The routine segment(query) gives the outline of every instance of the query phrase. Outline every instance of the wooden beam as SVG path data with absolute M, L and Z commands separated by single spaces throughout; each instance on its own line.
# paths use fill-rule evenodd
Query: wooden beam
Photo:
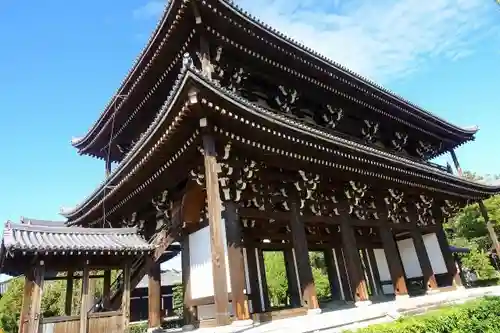
M 203 147 L 207 198 L 212 259 L 213 279 L 215 299 L 216 324 L 220 326 L 230 324 L 229 302 L 228 298 L 226 260 L 225 261 L 224 241 L 222 235 L 221 204 L 218 175 L 218 165 L 216 155 L 214 137 L 207 133 L 203 135 Z M 201 119 L 199 125 L 206 125 L 206 119 Z
M 156 329 L 161 327 L 161 273 L 160 262 L 155 262 L 151 256 L 146 257 L 148 268 L 148 327 L 151 329 Z
M 19 328 L 18 333 L 27 333 L 29 329 L 30 311 L 31 306 L 32 298 L 35 282 L 35 273 L 33 268 L 30 268 L 25 274 L 25 280 L 23 292 L 23 297 L 21 311 L 20 310 Z
M 121 308 L 122 312 L 123 332 L 125 333 L 129 333 L 130 311 L 130 307 L 131 285 L 131 265 L 127 262 L 123 269 L 123 288 Z
M 312 269 L 310 264 L 308 252 L 307 240 L 304 226 L 301 220 L 299 206 L 296 201 L 291 201 L 290 206 L 291 216 L 290 225 L 292 236 L 292 240 L 299 279 L 299 283 L 303 305 L 310 309 L 319 309 L 319 304 L 317 298 L 316 290 L 312 273 Z
M 340 281 L 342 284 L 342 291 L 344 298 L 344 300 L 349 301 L 354 301 L 354 293 L 352 289 L 348 270 L 348 266 L 346 263 L 344 252 L 342 248 L 338 248 L 340 249 L 335 249 L 335 257 L 337 261 L 338 266 L 338 270 Z
M 349 224 L 349 220 L 343 218 L 341 226 L 341 231 L 343 247 L 343 251 L 345 258 L 346 265 L 348 268 L 349 274 L 348 274 L 350 282 L 351 288 L 354 294 L 354 298 L 355 302 L 359 302 L 368 301 L 369 298 L 366 283 L 362 271 L 361 260 L 357 245 L 353 227 Z
M 498 239 L 498 237 L 495 231 L 492 223 L 490 222 L 488 212 L 483 202 L 484 201 L 478 201 L 478 203 L 480 210 L 481 214 L 483 217 L 485 221 L 488 232 L 492 241 L 492 243 L 496 251 L 497 255 L 499 255 L 500 257 L 500 243 Z
M 88 310 L 89 304 L 88 306 L 89 298 L 89 267 L 87 262 L 83 267 L 82 286 L 81 296 L 80 317 L 80 333 L 88 333 Z
M 408 295 L 408 291 L 406 285 L 404 269 L 401 262 L 397 245 L 393 234 L 387 226 L 383 226 L 379 228 L 380 236 L 382 240 L 383 247 L 388 266 L 396 296 Z
M 232 202 L 225 202 L 224 205 L 225 209 L 223 214 L 225 222 L 227 243 L 228 259 L 228 264 L 230 272 L 231 293 L 233 297 L 232 302 L 232 306 L 237 320 L 250 320 L 250 315 L 245 294 L 245 264 L 243 254 L 241 224 L 239 219 L 236 205 Z
M 436 290 L 438 287 L 434 274 L 430 260 L 420 230 L 415 229 L 410 232 L 412 237 L 419 262 L 423 275 L 424 282 L 427 291 Z
M 263 250 L 259 248 L 257 248 L 257 253 L 258 267 L 262 290 L 263 297 L 263 301 L 264 301 L 262 305 L 263 311 L 266 311 L 270 309 L 269 291 L 267 281 L 266 269 Z
M 66 283 L 66 288 L 65 309 L 65 314 L 66 316 L 70 316 L 72 311 L 73 291 L 73 275 L 74 275 L 73 271 L 69 271 L 67 272 Z
M 462 170 L 460 166 L 459 162 L 454 150 L 452 149 L 449 150 L 449 151 L 453 161 L 459 177 L 462 177 L 463 175 Z

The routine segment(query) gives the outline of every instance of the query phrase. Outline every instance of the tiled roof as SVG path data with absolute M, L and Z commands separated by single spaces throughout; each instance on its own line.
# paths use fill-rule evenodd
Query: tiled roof
M 90 252 L 94 252 L 98 251 L 102 254 L 111 253 L 136 251 L 143 252 L 153 250 L 154 246 L 145 241 L 137 232 L 137 228 L 92 228 L 70 227 L 58 225 L 50 226 L 45 223 L 37 224 L 15 224 L 11 222 L 6 222 L 4 229 L 4 233 L 2 243 L 6 251 L 47 252 L 63 252 L 67 251 Z
M 168 286 L 180 284 L 182 283 L 182 275 L 180 271 L 174 270 L 166 270 L 161 273 L 161 286 Z M 139 288 L 148 288 L 148 275 L 145 275 L 141 281 L 137 284 L 136 289 Z

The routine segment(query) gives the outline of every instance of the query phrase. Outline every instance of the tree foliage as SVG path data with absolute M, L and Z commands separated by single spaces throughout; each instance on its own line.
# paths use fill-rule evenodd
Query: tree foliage
M 471 249 L 470 253 L 462 254 L 462 262 L 464 266 L 476 272 L 480 278 L 489 278 L 494 277 L 496 273 L 489 260 L 488 253 L 492 246 L 492 242 L 487 229 L 485 221 L 477 203 L 473 203 L 460 210 L 453 218 L 449 219 L 446 225 L 451 231 L 448 235 L 451 244 L 460 247 L 465 247 Z M 489 198 L 483 201 L 488 214 L 489 219 L 493 225 L 494 229 L 497 234 L 500 232 L 500 194 Z M 463 175 L 466 179 L 473 181 L 487 183 L 491 183 L 500 179 L 500 175 L 491 175 L 481 176 L 475 173 L 465 171 Z

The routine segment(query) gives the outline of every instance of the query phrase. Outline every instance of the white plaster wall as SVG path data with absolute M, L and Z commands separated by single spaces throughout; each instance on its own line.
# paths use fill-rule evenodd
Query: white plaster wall
M 377 268 L 380 277 L 380 281 L 388 282 L 386 281 L 392 281 L 389 269 L 386 255 L 384 249 L 374 249 L 374 254 L 376 261 Z M 394 294 L 395 292 L 392 282 L 390 284 L 386 284 L 382 285 L 382 290 L 384 294 Z
M 381 281 L 389 281 L 391 280 L 390 271 L 389 269 L 387 260 L 384 249 L 375 249 L 373 250 L 376 261 L 377 267 Z
M 190 257 L 190 265 L 191 293 L 193 299 L 214 296 L 212 262 L 210 240 L 210 230 L 208 226 L 189 235 Z M 222 219 L 221 228 L 222 238 L 224 241 L 224 246 L 226 265 L 227 281 L 227 285 L 228 292 L 231 292 L 230 278 L 227 251 L 227 244 L 225 232 L 225 224 Z
M 425 246 L 427 252 L 429 257 L 434 274 L 444 274 L 448 272 L 441 248 L 438 241 L 437 236 L 434 232 L 430 234 L 422 235 Z
M 407 278 L 414 278 L 423 276 L 423 275 L 418 258 L 414 244 L 412 238 L 401 240 L 396 242 L 399 250 L 405 274 Z

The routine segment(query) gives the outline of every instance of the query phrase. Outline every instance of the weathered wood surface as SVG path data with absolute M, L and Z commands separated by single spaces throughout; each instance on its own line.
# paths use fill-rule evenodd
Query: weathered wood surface
M 40 326 L 39 333 L 78 333 L 80 329 L 80 316 L 61 316 L 58 317 L 43 318 Z

